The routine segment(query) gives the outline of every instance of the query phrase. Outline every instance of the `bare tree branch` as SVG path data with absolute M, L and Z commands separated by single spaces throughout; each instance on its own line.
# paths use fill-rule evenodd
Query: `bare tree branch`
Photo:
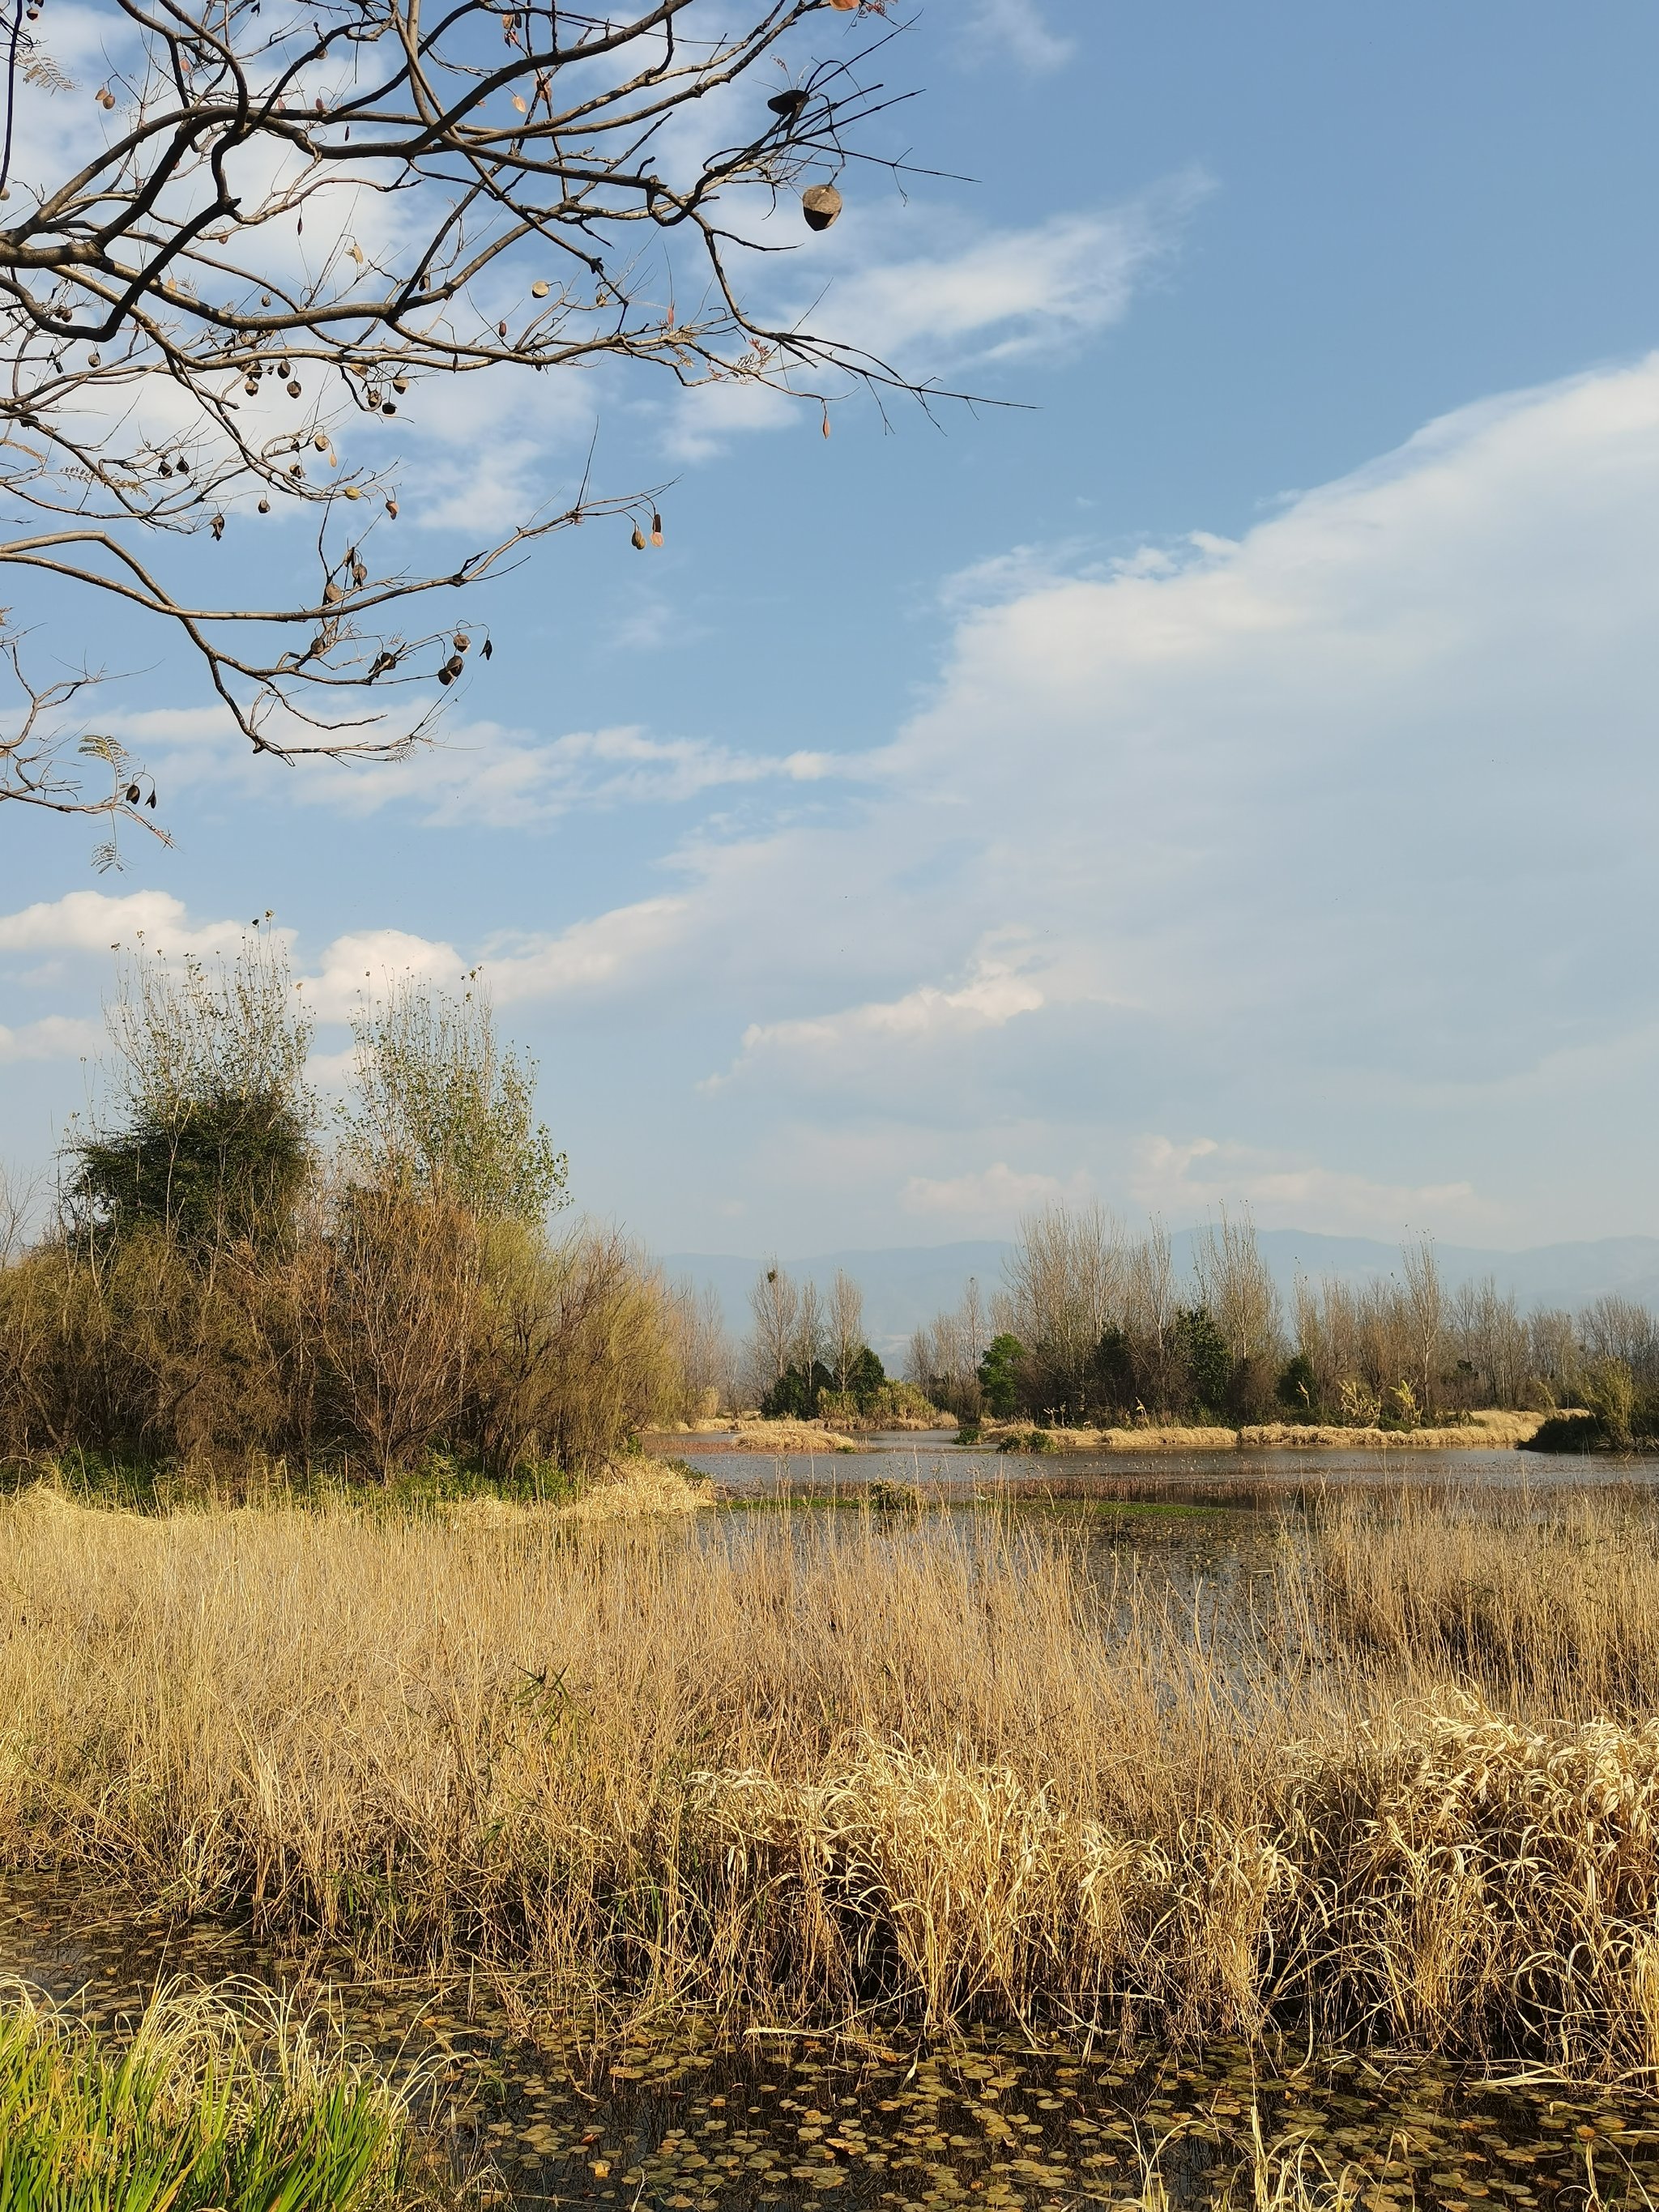
M 437 574 L 373 557 L 398 516 L 397 472 L 341 453 L 349 424 L 391 416 L 421 381 L 514 368 L 542 373 L 619 361 L 664 368 L 679 383 L 764 386 L 824 405 L 849 383 L 935 398 L 875 356 L 751 310 L 732 269 L 759 247 L 744 229 L 744 204 L 801 191 L 807 225 L 822 229 L 840 209 L 833 182 L 854 161 L 884 161 L 860 136 L 894 100 L 870 72 L 892 28 L 857 37 L 886 0 L 633 0 L 618 16 L 555 1 L 455 0 L 428 15 L 418 0 L 111 0 L 111 76 L 91 95 L 96 122 L 40 41 L 47 0 L 0 0 L 0 319 L 9 368 L 0 374 L 0 494 L 13 503 L 0 564 L 77 586 L 171 626 L 201 660 L 234 726 L 260 753 L 393 758 L 428 734 L 432 714 L 337 713 L 341 693 L 456 678 L 473 641 L 447 618 L 416 637 L 387 627 L 404 603 L 477 584 L 553 533 L 602 517 L 630 519 L 635 545 L 660 541 L 659 488 L 605 497 L 589 485 Z M 10 647 L 20 706 L 0 743 L 0 800 L 153 823 L 154 789 L 112 738 L 87 751 L 71 725 L 85 673 L 34 691 Z M 253 524 L 279 500 L 318 510 L 314 580 L 278 605 L 211 605 L 161 574 L 167 542 Z M 88 792 L 79 761 L 111 766 L 112 793 Z

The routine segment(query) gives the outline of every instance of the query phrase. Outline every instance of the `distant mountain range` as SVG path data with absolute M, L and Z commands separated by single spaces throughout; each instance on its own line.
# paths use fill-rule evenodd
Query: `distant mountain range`
M 1000 1286 L 1011 1243 L 980 1239 L 937 1246 L 853 1249 L 785 1258 L 782 1263 L 798 1280 L 811 1279 L 826 1290 L 836 1267 L 842 1267 L 863 1288 L 868 1340 L 885 1358 L 901 1352 L 914 1328 L 959 1301 L 969 1278 L 975 1277 L 988 1297 Z M 1504 1251 L 1437 1244 L 1437 1255 L 1446 1287 L 1491 1277 L 1501 1291 L 1512 1291 L 1523 1309 L 1541 1306 L 1579 1307 L 1604 1293 L 1616 1291 L 1659 1308 L 1659 1238 L 1629 1236 Z M 1357 1281 L 1399 1270 L 1399 1248 L 1374 1239 L 1282 1230 L 1257 1231 L 1263 1257 L 1287 1297 L 1297 1273 Z M 733 1335 L 744 1336 L 750 1325 L 747 1296 L 762 1263 L 755 1257 L 678 1252 L 664 1255 L 670 1276 L 713 1285 Z M 1184 1231 L 1170 1238 L 1176 1268 L 1188 1273 L 1194 1231 Z

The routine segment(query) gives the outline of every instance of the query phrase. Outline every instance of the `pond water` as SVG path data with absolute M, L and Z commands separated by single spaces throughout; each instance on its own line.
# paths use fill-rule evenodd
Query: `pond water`
M 1012 1500 L 1097 1497 L 1273 1504 L 1332 1486 L 1539 1488 L 1619 1483 L 1659 1486 L 1659 1455 L 1562 1455 L 1503 1449 L 1351 1450 L 1324 1449 L 1010 1452 L 955 1443 L 953 1431 L 920 1433 L 878 1432 L 860 1439 L 859 1450 L 775 1454 L 750 1449 L 722 1435 L 656 1438 L 653 1446 L 714 1480 L 732 1497 L 857 1498 L 874 1485 L 890 1485 L 922 1494 Z
M 180 1974 L 218 1984 L 238 1974 L 323 2002 L 388 2075 L 426 2069 L 421 2114 L 487 2203 L 678 2212 L 800 2212 L 827 2201 L 863 2208 L 994 2206 L 1005 2212 L 1051 2212 L 1140 2198 L 1150 2159 L 1177 2204 L 1249 2197 L 1254 2130 L 1279 2158 L 1300 2156 L 1316 2185 L 1343 2174 L 1368 2212 L 1406 2212 L 1407 2207 L 1650 2205 L 1659 2195 L 1659 2125 L 1651 2100 L 1577 2094 L 1544 2082 L 1492 2080 L 1379 2050 L 1318 2062 L 1295 2050 L 1257 2056 L 1223 2045 L 1198 2053 L 987 2033 L 938 2047 L 790 2035 L 715 2040 L 637 2037 L 600 2055 L 479 1980 L 354 1979 L 317 1954 L 289 1957 L 222 1925 L 148 1921 L 62 1877 L 0 1879 L 0 1973 L 21 1976 L 106 2027 L 138 2008 L 160 1980 Z

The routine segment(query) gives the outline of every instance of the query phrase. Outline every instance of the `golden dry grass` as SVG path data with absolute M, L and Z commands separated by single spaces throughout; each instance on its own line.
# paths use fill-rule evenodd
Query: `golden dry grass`
M 1504 1448 L 1531 1441 L 1547 1416 L 1537 1413 L 1492 1409 L 1473 1413 L 1461 1425 L 1402 1430 L 1306 1423 L 1262 1423 L 1241 1427 L 1165 1424 L 1126 1427 L 1055 1429 L 1047 1431 L 1049 1449 L 1060 1450 L 1169 1452 L 1219 1451 L 1234 1449 L 1462 1450 Z M 1030 1433 L 1029 1423 L 988 1420 L 981 1424 L 981 1437 L 987 1441 Z
M 77 1506 L 39 1488 L 0 1510 L 0 1850 L 11 1863 L 78 1863 L 175 1904 L 250 1910 L 266 1926 L 532 1971 L 573 1997 L 641 2014 L 694 2002 L 763 2020 L 1042 2018 L 1255 2038 L 1271 2028 L 1524 2057 L 1583 2071 L 1644 2072 L 1659 2065 L 1659 1559 L 1650 1525 L 1620 1505 L 1543 1516 L 1523 1499 L 1499 1515 L 1352 1508 L 1224 1593 L 1122 1565 L 1100 1580 L 1071 1543 L 1024 1534 L 991 1513 L 963 1521 L 775 1516 L 576 1525 L 544 1509 L 401 1518 L 348 1510 L 210 1510 L 151 1518 Z

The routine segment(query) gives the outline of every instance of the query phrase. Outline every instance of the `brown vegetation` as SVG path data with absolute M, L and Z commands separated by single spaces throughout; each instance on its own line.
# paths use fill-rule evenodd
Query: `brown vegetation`
M 634 2014 L 700 2003 L 763 2021 L 1037 2019 L 1154 2029 L 1176 2039 L 1292 2029 L 1629 2075 L 1659 2067 L 1659 1543 L 1635 1503 L 1344 1506 L 1305 1540 L 1287 1533 L 1222 1591 L 1086 1554 L 982 1512 L 968 1523 L 782 1517 L 582 1529 L 548 1512 L 204 1511 L 153 1519 L 76 1507 L 39 1489 L 0 1510 L 11 1629 L 0 1645 L 0 1848 L 11 1863 L 80 1863 L 174 1905 L 248 1910 L 267 1928 L 328 1930 L 372 1949 L 478 1957 Z
M 536 1464 L 577 1471 L 597 1465 L 649 1423 L 703 1408 L 708 1317 L 616 1231 L 588 1224 L 556 1234 L 546 1217 L 562 1200 L 565 1164 L 532 1116 L 533 1069 L 497 1044 L 487 1001 L 404 991 L 358 1022 L 356 1084 L 331 1155 L 302 1077 L 309 1040 L 279 951 L 256 947 L 225 970 L 139 963 L 112 1022 L 121 1066 L 109 1121 L 72 1145 L 62 1216 L 35 1245 L 0 1255 L 0 1457 L 74 1451 L 153 1464 L 267 1455 L 349 1465 L 380 1478 L 437 1449 L 501 1477 Z

